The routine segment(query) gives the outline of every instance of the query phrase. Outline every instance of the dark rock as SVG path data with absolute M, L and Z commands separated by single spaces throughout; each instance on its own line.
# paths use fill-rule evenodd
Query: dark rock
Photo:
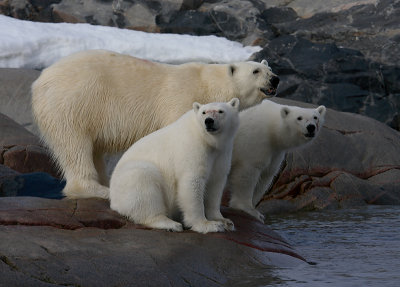
M 22 173 L 39 172 L 46 172 L 54 176 L 60 176 L 49 154 L 48 150 L 40 146 L 34 145 L 18 145 L 5 150 L 3 154 L 3 164 L 13 169 Z
M 23 174 L 16 174 L 12 175 L 5 173 L 0 168 L 0 197 L 23 196 L 30 196 L 53 199 L 60 199 L 64 197 L 62 191 L 65 185 L 65 181 L 53 177 L 47 173 L 42 172 L 38 172 Z
M 20 175 L 20 173 L 4 165 L 0 164 L 0 196 L 14 196 L 17 194 L 17 190 L 22 186 L 19 180 L 15 179 Z
M 295 11 L 292 8 L 288 7 L 274 7 L 266 9 L 265 10 L 261 12 L 260 17 L 267 23 L 272 23 L 270 24 L 277 23 L 283 23 L 293 21 L 298 19 L 299 17 Z
M 358 51 L 339 47 L 334 44 L 314 43 L 304 38 L 296 36 L 281 36 L 269 42 L 262 51 L 255 54 L 253 59 L 257 61 L 267 59 L 275 72 L 281 77 L 281 83 L 278 92 L 278 96 L 316 104 L 323 104 L 333 109 L 366 115 L 389 124 L 400 108 L 400 94 L 398 90 L 398 81 L 400 77 L 399 68 L 377 63 L 367 59 Z
M 201 234 L 189 231 L 177 233 L 148 229 L 130 222 L 109 209 L 107 201 L 97 199 L 75 200 L 49 200 L 37 198 L 0 198 L 0 231 L 2 235 L 0 242 L 0 273 L 4 286 L 48 286 L 46 284 L 72 286 L 163 286 L 167 284 L 171 286 L 239 286 L 255 280 L 261 285 L 268 285 L 278 280 L 268 271 L 270 265 L 287 266 L 304 264 L 303 259 L 294 249 L 277 234 L 266 226 L 245 216 L 226 209 L 224 214 L 233 220 L 237 228 L 236 232 Z
M 199 8 L 204 2 L 204 0 L 183 0 L 181 8 L 181 10 L 195 10 Z
M 7 1 L 2 1 L 0 4 L 0 10 L 2 14 L 16 18 L 26 20 L 30 20 L 44 22 L 52 22 L 51 4 L 59 3 L 62 0 L 34 0 L 30 1 L 26 0 L 11 0 Z
M 157 26 L 160 27 L 162 33 L 190 34 L 191 35 L 204 35 L 217 34 L 222 32 L 214 22 L 211 15 L 208 13 L 189 10 L 190 11 L 179 11 L 173 14 L 170 18 L 168 22 L 162 17 L 157 17 L 156 20 Z
M 276 179 L 273 186 L 266 194 L 258 207 L 263 213 L 274 212 L 290 212 L 298 210 L 311 210 L 345 208 L 369 204 L 400 204 L 400 155 L 398 151 L 400 144 L 400 133 L 372 119 L 358 115 L 328 110 L 325 123 L 320 135 L 313 143 L 303 148 L 297 149 L 288 153 L 282 170 Z M 283 104 L 310 107 L 307 104 L 277 98 L 273 100 Z
M 37 137 L 19 125 L 11 119 L 4 115 L 0 114 L 0 163 L 9 167 L 14 170 L 22 173 L 41 172 L 46 172 L 56 177 L 60 177 L 60 175 L 52 160 L 48 150 L 40 145 L 40 141 Z
M 398 114 L 396 114 L 393 118 L 391 122 L 390 121 L 390 125 L 392 128 L 397 130 L 400 131 L 400 115 Z

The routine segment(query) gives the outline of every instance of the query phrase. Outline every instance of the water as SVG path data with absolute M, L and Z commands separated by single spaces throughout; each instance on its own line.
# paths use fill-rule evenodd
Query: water
M 315 265 L 302 264 L 297 267 L 285 268 L 276 268 L 272 272 L 278 279 L 275 283 L 266 286 L 302 286 L 313 287 L 336 286 L 342 287 L 361 286 L 396 287 L 400 286 L 400 206 L 369 206 L 357 209 L 334 211 L 312 212 L 288 215 L 277 215 L 269 216 L 266 223 L 295 247 L 306 259 L 315 263 Z

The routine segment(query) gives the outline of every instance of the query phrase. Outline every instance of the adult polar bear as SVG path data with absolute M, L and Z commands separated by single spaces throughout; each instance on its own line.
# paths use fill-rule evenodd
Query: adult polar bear
M 223 217 L 220 211 L 220 204 L 223 191 L 230 168 L 234 137 L 239 126 L 239 100 L 235 98 L 226 103 L 193 104 L 193 109 L 186 113 L 175 122 L 141 139 L 134 144 L 125 152 L 116 166 L 112 175 L 110 185 L 110 207 L 137 223 L 146 225 L 150 227 L 175 231 L 182 231 L 182 224 L 172 219 L 182 214 L 183 224 L 194 231 L 203 233 L 212 232 L 218 232 L 235 229 L 232 221 Z
M 74 54 L 61 60 L 43 71 L 41 75 L 32 85 L 32 103 L 33 113 L 44 140 L 50 148 L 67 182 L 63 192 L 69 198 L 99 197 L 109 198 L 108 184 L 103 157 L 104 153 L 126 150 L 138 139 L 175 121 L 192 107 L 193 102 L 207 103 L 212 102 L 226 102 L 235 97 L 240 100 L 242 109 L 258 104 L 269 94 L 274 94 L 280 79 L 272 73 L 267 63 L 245 62 L 230 64 L 210 64 L 190 63 L 179 65 L 169 65 L 151 62 L 113 52 L 101 50 L 92 50 Z

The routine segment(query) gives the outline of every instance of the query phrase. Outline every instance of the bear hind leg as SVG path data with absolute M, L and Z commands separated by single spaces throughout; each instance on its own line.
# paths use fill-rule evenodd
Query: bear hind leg
M 163 177 L 157 166 L 152 163 L 143 161 L 129 161 L 120 166 L 117 166 L 112 176 L 110 184 L 110 205 L 112 209 L 127 217 L 136 223 L 144 225 L 151 228 L 162 229 L 173 231 L 183 231 L 182 224 L 175 221 L 167 217 L 168 211 L 164 196 L 164 190 L 165 186 Z
M 56 159 L 64 174 L 66 181 L 66 185 L 63 191 L 64 195 L 71 199 L 97 197 L 108 199 L 109 197 L 109 191 L 108 187 L 104 186 L 99 183 L 99 177 L 93 161 L 93 146 L 92 141 L 88 138 L 79 139 L 79 137 L 74 137 L 64 141 L 61 137 L 59 142 L 53 142 L 50 146 L 54 153 Z M 68 142 L 68 146 L 64 145 Z

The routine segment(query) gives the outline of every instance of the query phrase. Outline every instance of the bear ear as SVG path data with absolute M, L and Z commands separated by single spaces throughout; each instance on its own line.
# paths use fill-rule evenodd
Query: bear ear
M 318 107 L 317 110 L 321 115 L 321 116 L 325 116 L 326 110 L 325 106 L 322 105 Z
M 286 118 L 289 114 L 290 113 L 290 109 L 287 107 L 282 107 L 281 112 L 281 114 L 282 118 Z
M 261 64 L 263 64 L 267 66 L 269 66 L 268 62 L 266 61 L 268 60 L 263 59 L 261 62 Z
M 232 77 L 233 76 L 236 70 L 236 66 L 232 64 L 229 66 L 229 70 Z
M 194 102 L 193 105 L 193 110 L 197 113 L 201 107 L 202 105 L 197 102 Z
M 234 108 L 237 110 L 239 110 L 239 106 L 240 102 L 238 98 L 233 98 L 232 100 L 227 103 L 229 104 Z

